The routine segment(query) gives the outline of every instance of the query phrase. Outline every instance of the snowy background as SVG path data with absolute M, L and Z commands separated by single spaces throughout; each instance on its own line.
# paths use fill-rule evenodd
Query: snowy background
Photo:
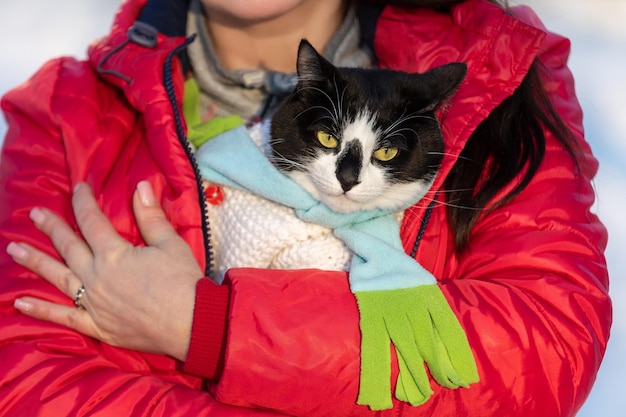
M 626 388 L 623 380 L 626 374 L 626 283 L 626 221 L 620 218 L 626 203 L 626 0 L 511 0 L 516 4 L 531 4 L 550 29 L 567 36 L 572 40 L 571 68 L 577 80 L 577 91 L 584 110 L 587 138 L 600 162 L 600 171 L 596 181 L 598 200 L 596 210 L 609 229 L 610 237 L 607 255 L 611 277 L 611 292 L 614 302 L 614 324 L 608 350 L 595 386 L 579 417 L 617 417 L 626 415 Z M 38 0 L 22 1 L 0 0 L 0 96 L 12 87 L 24 81 L 48 58 L 66 54 L 84 57 L 88 42 L 107 33 L 119 0 Z M 4 120 L 0 117 L 0 143 L 6 131 Z

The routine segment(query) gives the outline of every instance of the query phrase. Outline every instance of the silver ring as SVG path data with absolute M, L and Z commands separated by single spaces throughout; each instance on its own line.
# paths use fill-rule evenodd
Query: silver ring
M 85 307 L 82 305 L 80 301 L 82 296 L 84 295 L 85 291 L 84 285 L 81 285 L 76 292 L 74 299 L 74 303 L 76 307 L 80 310 L 85 310 Z

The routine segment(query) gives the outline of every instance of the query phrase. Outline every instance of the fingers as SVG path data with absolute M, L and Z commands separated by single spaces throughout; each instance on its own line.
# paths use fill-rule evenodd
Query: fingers
M 55 323 L 75 330 L 88 336 L 97 337 L 97 333 L 96 328 L 92 320 L 87 311 L 68 306 L 62 305 L 31 297 L 24 297 L 15 300 L 14 307 L 21 312 L 31 317 Z
M 72 199 L 72 203 L 76 220 L 81 231 L 87 243 L 94 253 L 98 252 L 103 253 L 114 250 L 121 246 L 125 246 L 129 243 L 119 235 L 108 218 L 104 215 L 97 202 L 90 187 L 84 183 L 80 183 L 75 187 Z
M 73 299 L 77 290 L 82 284 L 78 278 L 65 264 L 25 243 L 19 243 L 11 242 L 6 249 L 7 253 L 19 264 L 33 271 L 56 287 L 69 297 Z
M 55 259 L 25 243 L 17 243 L 11 242 L 7 247 L 6 252 L 19 264 L 35 272 L 59 289 L 69 297 L 73 299 L 77 290 L 81 285 L 79 279 L 63 264 Z M 23 297 L 15 300 L 14 307 L 21 312 L 32 317 L 53 322 L 76 330 L 90 336 L 96 336 L 95 325 L 85 310 L 80 310 L 73 306 L 62 305 L 31 297 Z
M 168 243 L 180 238 L 167 218 L 156 198 L 149 182 L 143 180 L 137 184 L 137 189 L 133 198 L 133 205 L 135 217 L 142 236 L 148 245 L 153 246 L 162 247 Z
M 89 247 L 65 221 L 47 209 L 39 208 L 33 208 L 29 214 L 31 219 L 37 228 L 48 236 L 59 254 L 68 264 L 72 270 L 79 272 L 84 268 L 86 262 L 90 262 L 93 256 Z M 37 261 L 41 258 L 37 257 Z

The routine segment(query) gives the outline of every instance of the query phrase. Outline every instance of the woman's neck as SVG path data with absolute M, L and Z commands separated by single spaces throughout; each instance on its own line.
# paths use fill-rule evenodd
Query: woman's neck
M 238 19 L 231 16 L 215 13 L 207 13 L 207 26 L 211 35 L 216 53 L 222 66 L 227 70 L 248 69 L 263 69 L 284 72 L 295 72 L 298 46 L 302 38 L 306 38 L 321 52 L 342 23 L 345 12 L 345 2 L 341 0 L 314 0 L 302 2 L 290 10 L 267 19 L 251 20 Z

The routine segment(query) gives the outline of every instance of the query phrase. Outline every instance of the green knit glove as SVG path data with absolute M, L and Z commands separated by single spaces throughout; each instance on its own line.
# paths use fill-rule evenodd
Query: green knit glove
M 480 379 L 466 335 L 437 285 L 423 285 L 404 289 L 355 292 L 360 313 L 361 343 L 361 373 L 358 404 L 367 405 L 374 410 L 392 408 L 390 379 L 391 375 L 391 362 L 390 341 L 394 346 L 398 356 L 399 373 L 395 392 L 398 399 L 414 405 L 423 404 L 433 393 L 424 365 L 426 363 L 433 377 L 440 385 L 450 388 L 467 387 Z

